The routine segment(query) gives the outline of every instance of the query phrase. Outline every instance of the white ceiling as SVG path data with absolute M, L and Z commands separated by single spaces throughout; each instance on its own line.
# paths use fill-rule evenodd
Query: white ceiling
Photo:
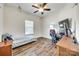
M 29 13 L 34 14 L 40 16 L 46 16 L 50 14 L 51 13 L 59 11 L 67 4 L 65 3 L 48 3 L 48 7 L 51 8 L 51 11 L 45 11 L 43 15 L 39 12 L 35 13 L 32 13 L 37 9 L 33 7 L 32 8 L 33 3 L 7 3 L 6 5 L 17 7 L 19 4 L 23 10 Z

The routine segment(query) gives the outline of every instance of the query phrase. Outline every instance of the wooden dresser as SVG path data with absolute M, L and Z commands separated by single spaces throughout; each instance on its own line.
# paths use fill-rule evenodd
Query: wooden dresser
M 57 55 L 64 56 L 79 56 L 79 45 L 78 44 L 74 44 L 73 41 L 74 40 L 68 37 L 65 36 L 56 44 L 57 48 Z
M 11 56 L 12 54 L 12 45 L 11 41 L 7 41 L 6 44 L 4 42 L 0 42 L 0 56 Z

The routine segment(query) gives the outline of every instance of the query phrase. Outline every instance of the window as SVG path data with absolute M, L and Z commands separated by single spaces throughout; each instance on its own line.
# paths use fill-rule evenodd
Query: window
M 25 34 L 34 34 L 34 29 L 33 31 L 34 27 L 33 29 L 34 25 L 34 22 L 33 21 L 25 20 Z

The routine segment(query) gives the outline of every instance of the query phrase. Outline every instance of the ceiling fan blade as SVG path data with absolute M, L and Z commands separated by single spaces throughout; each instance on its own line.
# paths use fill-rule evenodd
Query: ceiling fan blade
M 38 12 L 38 10 L 37 10 L 32 13 L 34 13 Z
M 31 6 L 36 8 L 39 9 L 39 7 L 34 5 Z
M 47 8 L 43 10 L 47 11 L 50 11 L 52 9 Z
M 41 14 L 44 14 L 44 12 L 41 12 Z
M 43 3 L 43 6 L 41 7 L 45 7 L 47 4 L 48 3 Z

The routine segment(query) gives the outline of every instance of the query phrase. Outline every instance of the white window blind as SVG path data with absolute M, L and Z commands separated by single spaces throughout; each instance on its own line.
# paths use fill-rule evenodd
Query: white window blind
M 33 21 L 25 20 L 25 34 L 34 34 L 34 22 Z

